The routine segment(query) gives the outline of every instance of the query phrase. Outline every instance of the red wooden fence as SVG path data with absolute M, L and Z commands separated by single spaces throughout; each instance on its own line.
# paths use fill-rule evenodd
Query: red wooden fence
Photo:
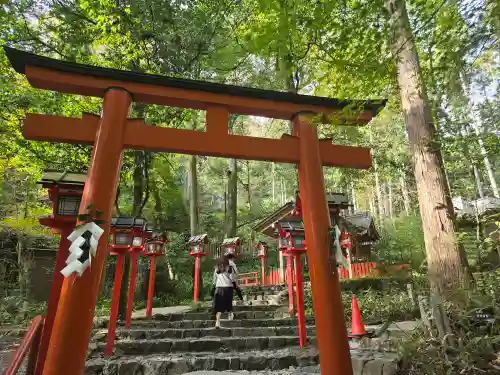
M 352 268 L 353 278 L 362 278 L 370 275 L 377 266 L 376 262 L 368 262 L 366 263 L 356 263 L 352 264 Z M 238 284 L 241 286 L 255 286 L 262 285 L 261 275 L 260 272 L 249 272 L 240 274 L 238 278 Z M 280 272 L 279 268 L 271 267 L 268 274 L 265 279 L 265 285 L 280 285 L 286 283 L 286 272 L 284 272 L 284 281 L 281 280 Z M 349 279 L 349 269 L 340 266 L 339 273 L 341 279 Z M 295 275 L 293 272 L 293 282 L 295 282 Z
M 370 275 L 373 269 L 377 268 L 377 264 L 374 262 L 369 262 L 365 263 L 356 263 L 352 264 L 352 273 L 353 278 L 360 278 L 365 277 Z M 341 267 L 340 266 L 339 271 L 340 277 L 343 279 L 349 279 L 349 271 L 347 268 Z
M 240 273 L 238 276 L 238 285 L 241 286 L 257 286 L 261 284 L 260 276 L 260 272 L 248 272 L 246 273 Z

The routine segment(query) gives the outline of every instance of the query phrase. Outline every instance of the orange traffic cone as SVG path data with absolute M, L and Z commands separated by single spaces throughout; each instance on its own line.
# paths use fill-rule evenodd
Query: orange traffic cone
M 361 313 L 359 308 L 357 298 L 353 293 L 351 309 L 352 311 L 352 322 L 351 333 L 348 338 L 360 338 L 364 336 L 371 336 L 372 333 L 367 332 L 364 325 Z

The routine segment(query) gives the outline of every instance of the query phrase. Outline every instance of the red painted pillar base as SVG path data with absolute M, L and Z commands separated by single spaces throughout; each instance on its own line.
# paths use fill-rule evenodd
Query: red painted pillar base
M 105 356 L 111 356 L 113 352 L 114 345 L 116 333 L 117 318 L 118 314 L 121 285 L 123 274 L 123 267 L 125 258 L 125 254 L 118 254 L 116 262 L 113 290 L 111 305 L 110 318 L 108 327 L 107 342 L 105 350 Z
M 265 261 L 266 261 L 264 257 L 262 257 L 260 258 L 261 262 L 261 266 L 262 284 L 263 286 L 266 285 L 266 278 L 265 265 Z
M 152 255 L 154 256 L 150 256 L 150 274 L 149 276 L 148 295 L 146 313 L 146 318 L 151 318 L 153 305 L 154 292 L 155 282 L 155 274 L 156 260 L 156 256 Z
M 131 319 L 133 310 L 134 300 L 135 288 L 137 272 L 137 262 L 138 254 L 134 251 L 130 252 L 131 262 L 131 268 L 130 281 L 128 295 L 128 300 L 126 316 L 126 322 L 125 327 L 130 329 L 131 325 Z
M 193 300 L 195 304 L 198 303 L 199 291 L 200 270 L 200 257 L 196 255 L 195 260 L 195 265 L 194 284 L 194 295 Z
M 56 314 L 61 292 L 62 285 L 65 277 L 61 274 L 61 270 L 66 266 L 65 262 L 69 254 L 69 248 L 71 244 L 67 238 L 74 229 L 75 225 L 67 225 L 67 226 L 60 228 L 60 243 L 56 258 L 56 261 L 53 275 L 47 310 L 47 315 L 45 319 L 39 347 L 38 358 L 36 364 L 35 375 L 40 375 L 42 374 L 46 356 L 48 349 L 54 321 Z
M 300 347 L 303 347 L 306 343 L 307 338 L 306 323 L 304 304 L 303 291 L 303 278 L 301 258 L 301 254 L 294 254 L 295 262 L 296 288 L 297 312 L 298 318 L 299 340 Z
M 287 260 L 287 282 L 288 286 L 289 306 L 289 310 L 290 316 L 295 316 L 294 299 L 293 277 L 293 261 L 292 256 L 288 255 L 286 256 Z

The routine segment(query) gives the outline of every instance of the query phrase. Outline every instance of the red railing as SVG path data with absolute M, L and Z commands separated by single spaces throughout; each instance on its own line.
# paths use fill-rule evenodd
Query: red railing
M 360 278 L 368 276 L 372 273 L 372 270 L 376 268 L 377 264 L 374 262 L 368 262 L 366 263 L 356 263 L 352 264 L 352 278 Z M 348 268 L 340 267 L 339 270 L 340 277 L 343 279 L 349 279 L 350 277 Z
M 242 273 L 238 275 L 238 285 L 241 286 L 256 286 L 260 285 L 260 276 L 259 272 L 248 272 L 246 273 Z
M 14 355 L 9 365 L 2 375 L 16 375 L 24 360 L 29 350 L 29 354 L 27 366 L 25 373 L 27 375 L 33 375 L 35 370 L 39 345 L 44 321 L 44 316 L 36 316 L 33 320 L 20 345 Z
M 278 285 L 283 284 L 285 283 L 281 281 L 281 277 L 280 270 L 278 269 L 271 268 L 267 277 L 266 275 L 266 285 Z
M 376 262 L 368 262 L 364 263 L 352 263 L 352 278 L 359 278 L 366 277 L 372 274 L 377 267 Z M 260 272 L 247 272 L 239 275 L 238 282 L 240 286 L 255 286 L 262 285 L 261 275 Z M 287 276 L 285 271 L 284 280 L 281 279 L 280 270 L 274 267 L 271 267 L 268 274 L 265 279 L 265 285 L 281 285 L 287 283 Z M 350 277 L 348 268 L 340 267 L 339 270 L 340 277 L 343 279 L 349 279 Z M 295 274 L 293 271 L 292 276 L 292 282 L 295 283 Z

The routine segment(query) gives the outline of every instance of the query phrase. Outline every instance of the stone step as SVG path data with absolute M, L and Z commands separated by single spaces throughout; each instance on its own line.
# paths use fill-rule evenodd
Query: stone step
M 165 353 L 186 352 L 190 353 L 201 352 L 214 352 L 222 350 L 233 351 L 263 350 L 280 348 L 292 346 L 298 346 L 298 336 L 273 336 L 271 337 L 212 337 L 177 339 L 163 339 L 147 340 L 119 341 L 115 343 L 115 349 L 126 355 L 137 355 L 141 354 L 145 355 L 159 353 Z M 103 352 L 105 347 L 105 343 L 99 343 L 97 346 L 97 351 Z M 308 337 L 308 342 L 315 344 L 315 337 Z
M 210 312 L 189 312 L 182 314 L 169 314 L 167 315 L 157 314 L 153 316 L 153 320 L 179 321 L 186 320 L 210 320 L 214 318 L 214 314 Z M 271 311 L 263 311 L 259 310 L 255 311 L 249 311 L 246 309 L 242 311 L 235 311 L 234 314 L 235 319 L 259 319 L 272 318 L 274 317 L 276 308 Z M 142 319 L 137 319 L 137 321 L 144 320 Z
M 224 371 L 228 370 L 257 371 L 269 370 L 273 371 L 286 370 L 279 374 L 294 374 L 319 373 L 317 366 L 319 358 L 315 348 L 309 346 L 304 348 L 291 348 L 270 350 L 239 352 L 198 353 L 192 355 L 184 354 L 178 354 L 139 356 L 126 356 L 108 359 L 100 358 L 91 359 L 87 363 L 85 375 L 178 375 L 195 371 L 210 370 Z M 396 375 L 398 371 L 398 358 L 396 354 L 390 353 L 378 353 L 373 351 L 352 349 L 351 354 L 353 369 L 353 375 Z M 300 369 L 308 370 L 300 373 Z
M 298 327 L 287 326 L 281 327 L 274 327 L 226 328 L 216 329 L 213 325 L 209 328 L 193 329 L 162 329 L 158 328 L 146 329 L 119 329 L 116 333 L 116 340 L 137 340 L 172 339 L 200 338 L 217 337 L 248 337 L 294 336 L 298 336 Z M 98 342 L 105 342 L 107 337 L 107 330 L 99 330 L 93 337 L 93 341 Z M 307 336 L 315 336 L 315 326 L 307 326 Z
M 184 321 L 180 320 L 174 321 L 150 320 L 134 320 L 132 323 L 132 328 L 136 329 L 145 328 L 162 328 L 166 329 L 171 328 L 183 329 L 200 328 L 209 328 L 213 327 L 215 323 L 215 319 L 207 319 L 203 320 L 188 320 Z M 274 319 L 270 318 L 264 319 L 244 319 L 242 320 L 238 319 L 230 321 L 225 319 L 223 314 L 222 325 L 227 328 L 244 327 L 268 327 L 297 326 L 298 323 L 296 318 L 290 318 Z M 307 324 L 314 324 L 314 318 L 307 318 Z
M 294 348 L 240 352 L 222 351 L 218 353 L 211 352 L 188 354 L 169 354 L 141 356 L 126 356 L 108 359 L 100 358 L 91 359 L 87 363 L 85 375 L 103 375 L 107 374 L 122 375 L 176 375 L 201 370 L 240 370 L 255 371 L 269 369 L 275 370 L 286 369 L 292 366 L 309 366 L 317 364 L 318 360 L 317 351 L 313 348 L 303 348 L 305 349 Z
M 274 305 L 260 304 L 260 302 L 268 302 L 266 301 L 252 301 L 252 304 L 245 304 L 244 301 L 237 300 L 233 306 L 233 312 L 244 311 L 273 311 L 282 306 Z M 206 306 L 198 308 L 195 312 L 211 312 L 211 304 L 210 306 Z

